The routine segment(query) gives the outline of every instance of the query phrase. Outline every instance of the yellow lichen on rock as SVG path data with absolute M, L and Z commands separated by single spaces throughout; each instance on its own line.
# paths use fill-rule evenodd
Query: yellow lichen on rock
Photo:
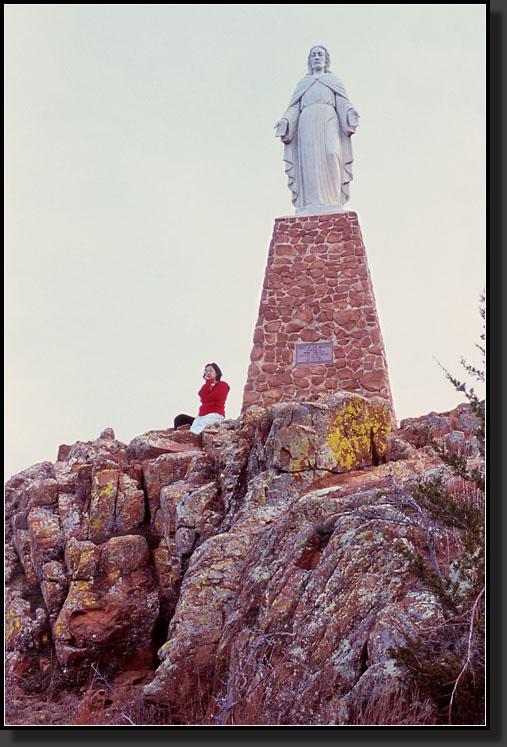
M 380 398 L 367 399 L 359 394 L 327 395 L 322 401 L 291 403 L 279 407 L 274 413 L 265 447 L 260 455 L 268 467 L 282 472 L 295 473 L 307 471 L 325 470 L 338 473 L 359 469 L 378 463 L 387 446 L 387 437 L 391 423 L 391 414 L 388 402 Z
M 316 434 L 310 427 L 303 425 L 293 424 L 288 427 L 282 429 L 277 432 L 277 437 L 279 445 L 278 458 L 274 466 L 280 467 L 285 471 L 293 472 L 314 469 L 316 440 Z
M 387 445 L 387 438 L 390 428 L 390 412 L 383 400 L 369 401 L 361 397 L 348 397 L 345 403 L 340 407 L 337 415 L 332 422 L 332 430 L 326 436 L 326 441 L 330 448 L 341 471 L 349 471 L 363 467 L 373 463 L 384 453 Z
M 119 474 L 117 470 L 106 469 L 96 472 L 93 478 L 91 495 L 89 533 L 89 539 L 96 543 L 102 542 L 109 538 L 113 534 L 114 530 L 115 506 L 118 487 Z

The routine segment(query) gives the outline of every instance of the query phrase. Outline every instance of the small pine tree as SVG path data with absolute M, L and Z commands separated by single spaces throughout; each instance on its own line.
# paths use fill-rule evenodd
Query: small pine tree
M 423 695 L 432 701 L 443 723 L 458 725 L 479 725 L 484 723 L 485 703 L 485 658 L 484 654 L 485 604 L 484 514 L 482 501 L 477 505 L 469 500 L 471 485 L 480 496 L 485 488 L 483 472 L 476 467 L 470 469 L 466 456 L 453 453 L 427 435 L 427 441 L 455 476 L 461 478 L 462 494 L 452 495 L 444 486 L 442 478 L 434 478 L 419 483 L 412 492 L 412 497 L 428 518 L 449 529 L 459 550 L 444 574 L 438 567 L 430 566 L 425 558 L 406 549 L 402 552 L 409 561 L 409 570 L 440 599 L 446 620 L 430 641 L 407 639 L 405 645 L 390 650 L 410 679 Z M 478 422 L 475 432 L 481 456 L 485 454 L 485 404 L 472 388 L 445 371 L 446 376 L 456 389 L 464 393 Z M 460 362 L 471 377 L 481 382 L 485 380 L 484 371 L 471 366 L 464 359 Z M 485 321 L 484 293 L 482 294 L 480 312 Z M 484 331 L 481 337 L 483 345 L 477 345 L 484 359 Z

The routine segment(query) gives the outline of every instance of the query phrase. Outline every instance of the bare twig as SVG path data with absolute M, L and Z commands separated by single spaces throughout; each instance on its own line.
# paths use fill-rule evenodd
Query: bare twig
M 218 711 L 217 715 L 212 715 L 213 719 L 224 725 L 235 707 L 246 700 L 274 670 L 271 664 L 272 650 L 268 658 L 264 656 L 261 663 L 265 667 L 265 671 L 261 673 L 256 669 L 254 673 L 254 680 L 248 688 L 248 667 L 253 664 L 254 658 L 258 650 L 266 645 L 273 646 L 277 636 L 293 637 L 296 633 L 282 632 L 277 631 L 265 633 L 258 631 L 252 631 L 260 636 L 260 640 L 252 647 L 247 657 L 238 661 L 239 667 L 235 668 L 234 680 L 230 675 L 226 687 L 226 694 L 221 699 L 221 706 Z M 240 694 L 246 686 L 246 691 Z M 215 697 L 217 704 L 219 700 Z
M 113 694 L 116 700 L 119 700 L 118 696 L 115 691 L 107 680 L 104 675 L 102 675 L 96 666 L 92 662 L 91 667 L 95 673 L 105 684 Z M 121 715 L 124 718 L 132 725 L 136 725 L 127 715 L 122 712 Z
M 459 683 L 462 677 L 469 666 L 472 667 L 472 641 L 474 629 L 474 622 L 477 606 L 486 588 L 483 586 L 473 605 L 471 612 L 469 629 L 467 653 L 467 658 L 455 682 L 452 693 L 449 705 L 449 724 L 451 724 L 452 714 L 452 707 Z

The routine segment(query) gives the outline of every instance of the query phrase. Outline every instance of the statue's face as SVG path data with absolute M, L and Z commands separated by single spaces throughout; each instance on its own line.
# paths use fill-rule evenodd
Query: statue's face
M 311 50 L 310 57 L 310 63 L 313 71 L 319 71 L 324 69 L 326 64 L 326 57 L 325 50 L 320 47 L 316 47 Z

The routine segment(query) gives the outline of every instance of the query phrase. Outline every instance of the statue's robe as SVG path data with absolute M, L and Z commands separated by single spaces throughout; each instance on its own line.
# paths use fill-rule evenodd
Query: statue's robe
M 281 138 L 284 145 L 284 160 L 288 183 L 297 212 L 340 209 L 349 200 L 353 158 L 351 142 L 351 135 L 355 132 L 356 122 L 351 115 L 358 116 L 347 96 L 343 83 L 337 76 L 329 72 L 319 76 L 308 75 L 299 81 L 286 111 L 282 116 L 288 124 Z

